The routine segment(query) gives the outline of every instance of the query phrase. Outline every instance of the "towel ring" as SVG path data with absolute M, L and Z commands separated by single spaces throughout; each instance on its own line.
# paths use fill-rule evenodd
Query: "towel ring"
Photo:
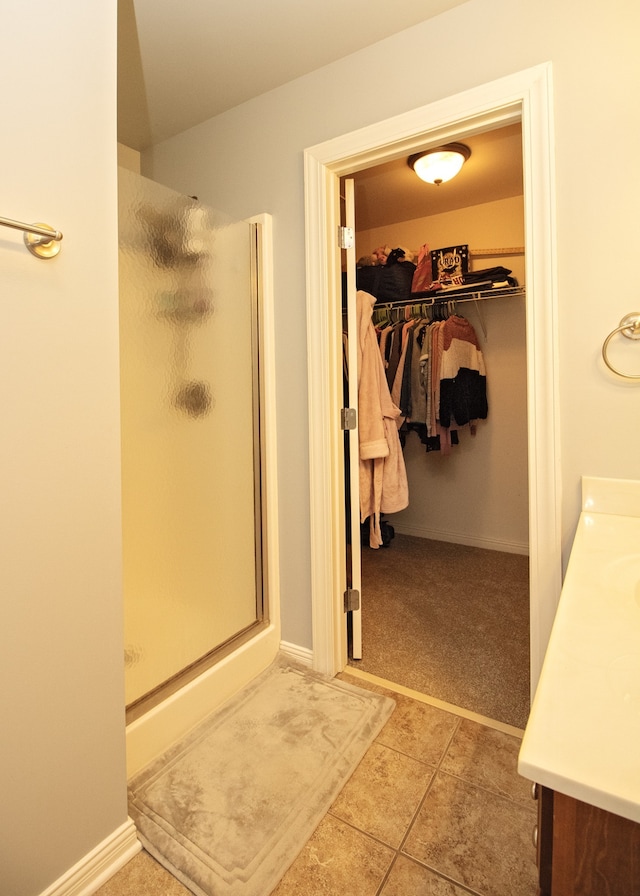
M 640 375 L 634 375 L 625 373 L 615 368 L 610 362 L 607 355 L 607 351 L 609 343 L 614 336 L 619 333 L 630 339 L 640 339 L 640 312 L 632 312 L 624 317 L 620 322 L 620 325 L 609 334 L 605 340 L 602 349 L 603 360 L 609 369 L 616 374 L 624 378 L 637 381 L 640 381 Z

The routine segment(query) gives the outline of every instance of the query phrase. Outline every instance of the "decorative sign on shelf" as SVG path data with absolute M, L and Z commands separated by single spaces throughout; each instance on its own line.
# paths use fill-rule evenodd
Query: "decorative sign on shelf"
M 469 248 L 467 244 L 431 250 L 432 276 L 434 282 L 443 286 L 462 284 L 464 275 L 468 273 L 469 253 Z

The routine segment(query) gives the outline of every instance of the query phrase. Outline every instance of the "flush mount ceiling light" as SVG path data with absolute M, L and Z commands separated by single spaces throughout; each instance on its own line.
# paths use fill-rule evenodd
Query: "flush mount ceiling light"
M 451 179 L 458 174 L 464 163 L 471 155 L 471 151 L 466 145 L 458 143 L 451 143 L 409 156 L 408 163 L 415 172 L 419 178 L 428 183 L 439 185 Z

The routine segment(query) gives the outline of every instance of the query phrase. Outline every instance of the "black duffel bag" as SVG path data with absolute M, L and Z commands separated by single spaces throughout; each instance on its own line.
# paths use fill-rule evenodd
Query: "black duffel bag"
M 411 288 L 416 265 L 412 262 L 404 260 L 404 250 L 395 248 L 389 255 L 386 264 L 382 266 L 378 265 L 358 267 L 356 271 L 356 288 L 365 291 L 372 295 L 379 301 L 391 301 L 407 299 L 411 298 Z

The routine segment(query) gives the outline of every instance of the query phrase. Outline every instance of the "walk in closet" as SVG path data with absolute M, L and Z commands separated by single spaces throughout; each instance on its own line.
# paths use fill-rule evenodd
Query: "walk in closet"
M 377 254 L 400 248 L 413 266 L 425 244 L 430 252 L 452 247 L 466 247 L 469 273 L 505 268 L 509 278 L 466 288 L 391 300 L 377 299 L 371 315 L 378 336 L 393 325 L 409 322 L 427 329 L 430 321 L 457 318 L 474 333 L 485 369 L 487 412 L 474 426 L 451 424 L 455 434 L 450 447 L 425 438 L 410 417 L 399 430 L 408 487 L 408 506 L 399 512 L 383 513 L 383 546 L 371 547 L 366 525 L 362 535 L 362 658 L 348 661 L 361 670 L 515 727 L 523 727 L 529 710 L 529 660 L 527 384 L 525 250 L 521 126 L 511 125 L 467 139 L 472 154 L 457 177 L 439 186 L 422 183 L 402 158 L 355 174 L 356 257 L 361 263 L 360 289 L 374 282 Z M 384 357 L 385 371 L 389 372 L 389 354 Z M 400 392 L 393 397 L 401 410 Z

